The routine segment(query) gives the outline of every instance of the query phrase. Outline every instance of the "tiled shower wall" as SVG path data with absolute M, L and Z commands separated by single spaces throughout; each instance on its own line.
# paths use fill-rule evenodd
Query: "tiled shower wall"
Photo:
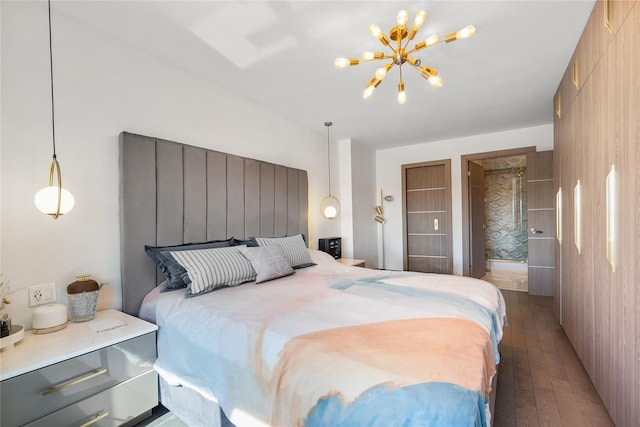
M 485 168 L 485 224 L 486 253 L 488 259 L 527 261 L 528 253 L 526 178 L 526 160 L 520 158 L 525 156 L 513 156 L 482 161 Z

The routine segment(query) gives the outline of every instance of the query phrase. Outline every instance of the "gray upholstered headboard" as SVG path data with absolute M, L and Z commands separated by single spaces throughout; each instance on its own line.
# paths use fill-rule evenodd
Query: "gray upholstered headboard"
M 163 278 L 152 261 L 145 254 L 144 245 L 170 245 L 235 237 L 241 239 L 256 236 L 272 237 L 302 233 L 308 237 L 308 180 L 306 171 L 154 138 L 123 132 L 120 136 L 120 198 L 121 272 L 124 312 L 137 315 L 143 299 Z

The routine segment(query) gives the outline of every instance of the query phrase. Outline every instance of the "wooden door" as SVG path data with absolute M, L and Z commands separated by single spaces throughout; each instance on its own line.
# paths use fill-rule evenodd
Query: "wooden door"
M 482 278 L 486 273 L 486 258 L 485 251 L 486 247 L 485 228 L 485 197 L 484 174 L 484 167 L 474 162 L 469 162 L 469 192 L 470 234 L 470 244 L 471 276 L 475 278 Z
M 451 183 L 450 160 L 436 161 L 406 165 L 402 166 L 403 196 L 404 259 L 404 270 L 414 271 L 452 274 L 452 256 L 451 217 Z
M 533 295 L 554 296 L 555 264 L 555 199 L 553 175 L 553 151 L 546 151 L 527 154 L 527 207 L 529 231 L 528 236 L 528 250 L 529 254 L 528 275 L 528 285 L 529 293 Z

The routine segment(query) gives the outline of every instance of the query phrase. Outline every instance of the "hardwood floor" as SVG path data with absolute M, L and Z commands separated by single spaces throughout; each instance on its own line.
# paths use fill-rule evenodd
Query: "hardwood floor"
M 502 290 L 507 306 L 508 322 L 500 348 L 501 354 L 494 421 L 494 427 L 521 426 L 610 426 L 614 425 L 553 311 L 553 298 L 534 296 L 521 292 Z

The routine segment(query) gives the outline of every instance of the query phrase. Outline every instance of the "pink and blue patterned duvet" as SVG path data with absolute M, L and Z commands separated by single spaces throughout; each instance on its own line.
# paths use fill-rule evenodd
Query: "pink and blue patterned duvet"
M 185 386 L 218 403 L 235 425 L 311 426 L 485 426 L 489 421 L 487 407 L 491 383 L 499 357 L 497 349 L 505 319 L 504 301 L 498 289 L 484 281 L 455 276 L 383 271 L 343 266 L 324 253 L 311 250 L 316 266 L 298 270 L 294 275 L 258 285 L 250 283 L 186 299 L 183 290 L 150 295 L 147 310 L 152 306 L 159 329 L 157 370 L 169 384 Z

